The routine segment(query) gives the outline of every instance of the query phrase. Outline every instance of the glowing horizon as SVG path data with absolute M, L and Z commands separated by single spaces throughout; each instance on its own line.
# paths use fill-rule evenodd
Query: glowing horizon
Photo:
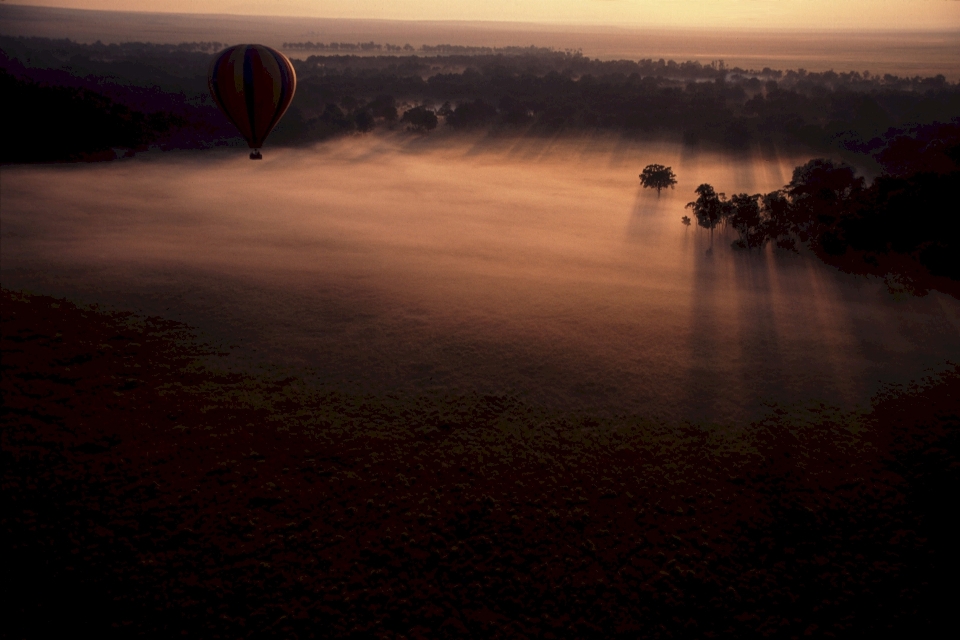
M 960 30 L 960 0 L 742 0 L 675 0 L 669 3 L 650 0 L 468 0 L 452 3 L 448 0 L 411 0 L 388 4 L 378 0 L 356 0 L 352 2 L 316 2 L 308 0 L 277 0 L 267 3 L 244 0 L 27 0 L 20 0 L 6 5 L 152 13 L 211 14 L 247 16 L 408 21 L 441 21 L 488 22 L 621 27 L 694 28 L 873 30 Z

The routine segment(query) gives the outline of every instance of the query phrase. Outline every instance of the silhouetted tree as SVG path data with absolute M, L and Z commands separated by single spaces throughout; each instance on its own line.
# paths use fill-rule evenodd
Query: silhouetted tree
M 875 158 L 883 168 L 885 175 L 893 177 L 907 177 L 920 173 L 948 174 L 956 171 L 960 165 L 960 120 L 948 124 L 936 123 L 932 125 L 913 127 L 906 131 L 891 130 L 887 132 L 888 139 L 885 147 L 875 154 Z
M 730 210 L 730 222 L 740 237 L 732 243 L 732 247 L 743 249 L 761 248 L 767 240 L 767 227 L 765 213 L 761 206 L 763 196 L 756 194 L 750 195 L 743 193 L 732 196 L 729 206 Z
M 342 131 L 354 129 L 354 123 L 338 105 L 333 103 L 327 103 L 323 112 L 319 117 L 318 120 L 334 131 Z
M 355 113 L 354 120 L 358 130 L 362 132 L 368 132 L 375 128 L 375 117 L 367 110 L 365 109 Z
M 671 167 L 667 167 L 657 164 L 652 164 L 645 167 L 639 176 L 641 183 L 644 188 L 656 188 L 659 197 L 660 193 L 663 188 L 673 188 L 677 182 L 676 177 Z
M 370 102 L 366 107 L 374 117 L 381 118 L 391 123 L 396 121 L 399 117 L 394 97 L 387 95 L 380 95 Z
M 511 126 L 521 126 L 530 124 L 534 119 L 527 106 L 519 100 L 511 96 L 505 96 L 499 102 L 500 119 L 503 124 Z
M 453 112 L 447 116 L 446 122 L 456 128 L 467 128 L 480 126 L 488 124 L 494 121 L 497 115 L 497 111 L 495 107 L 481 99 L 477 99 L 472 102 L 461 103 Z
M 423 132 L 435 129 L 438 123 L 438 119 L 436 113 L 423 106 L 418 106 L 406 111 L 401 119 L 401 121 L 409 124 L 409 128 L 415 131 Z
M 795 169 L 791 181 L 785 189 L 792 202 L 791 213 L 793 230 L 804 243 L 814 239 L 825 252 L 835 255 L 841 255 L 846 249 L 842 219 L 848 216 L 856 206 L 856 200 L 863 190 L 865 179 L 856 176 L 854 168 L 847 164 L 826 159 L 813 159 Z
M 864 179 L 856 177 L 854 168 L 845 163 L 838 163 L 828 159 L 814 159 L 794 169 L 791 182 L 787 185 L 786 190 L 795 201 L 810 197 L 827 202 L 837 202 L 848 198 L 856 191 L 863 187 Z
M 763 195 L 761 199 L 765 220 L 766 239 L 775 242 L 779 248 L 797 251 L 797 243 L 792 233 L 793 229 L 793 207 L 784 190 L 777 190 Z
M 695 191 L 698 195 L 697 201 L 687 203 L 686 208 L 692 209 L 698 225 L 711 231 L 711 239 L 713 231 L 725 218 L 728 214 L 729 204 L 723 193 L 717 193 L 711 185 L 703 183 Z

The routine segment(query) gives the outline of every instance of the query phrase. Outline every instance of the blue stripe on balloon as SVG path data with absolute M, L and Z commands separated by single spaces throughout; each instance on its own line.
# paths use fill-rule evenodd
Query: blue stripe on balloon
M 236 127 L 240 129 L 232 114 L 224 108 L 224 102 L 219 85 L 220 77 L 222 73 L 221 67 L 226 59 L 228 59 L 232 51 L 232 47 L 222 52 L 216 59 L 212 67 L 210 83 L 210 87 L 214 95 L 214 97 L 221 110 L 231 123 Z

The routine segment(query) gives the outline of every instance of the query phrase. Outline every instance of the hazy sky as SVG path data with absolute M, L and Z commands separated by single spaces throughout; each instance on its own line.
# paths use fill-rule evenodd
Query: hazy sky
M 17 0 L 8 4 L 113 10 L 211 13 L 414 20 L 463 20 L 549 22 L 641 26 L 678 26 L 695 27 L 728 26 L 767 28 L 775 27 L 800 28 L 960 29 L 960 1 L 953 0 L 348 0 Z

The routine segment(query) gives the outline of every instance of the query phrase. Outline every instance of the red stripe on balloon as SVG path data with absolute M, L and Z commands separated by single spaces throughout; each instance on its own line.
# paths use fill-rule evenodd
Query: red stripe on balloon
M 281 91 L 280 69 L 275 59 L 265 47 L 254 47 L 250 58 L 252 77 L 255 88 L 253 96 L 254 110 L 254 125 L 255 133 L 253 146 L 260 146 L 275 124 L 273 119 Z
M 227 50 L 220 57 L 217 63 L 218 67 L 218 85 L 221 108 L 238 129 L 241 134 L 249 142 L 252 136 L 243 91 L 243 61 L 244 47 L 236 47 Z

